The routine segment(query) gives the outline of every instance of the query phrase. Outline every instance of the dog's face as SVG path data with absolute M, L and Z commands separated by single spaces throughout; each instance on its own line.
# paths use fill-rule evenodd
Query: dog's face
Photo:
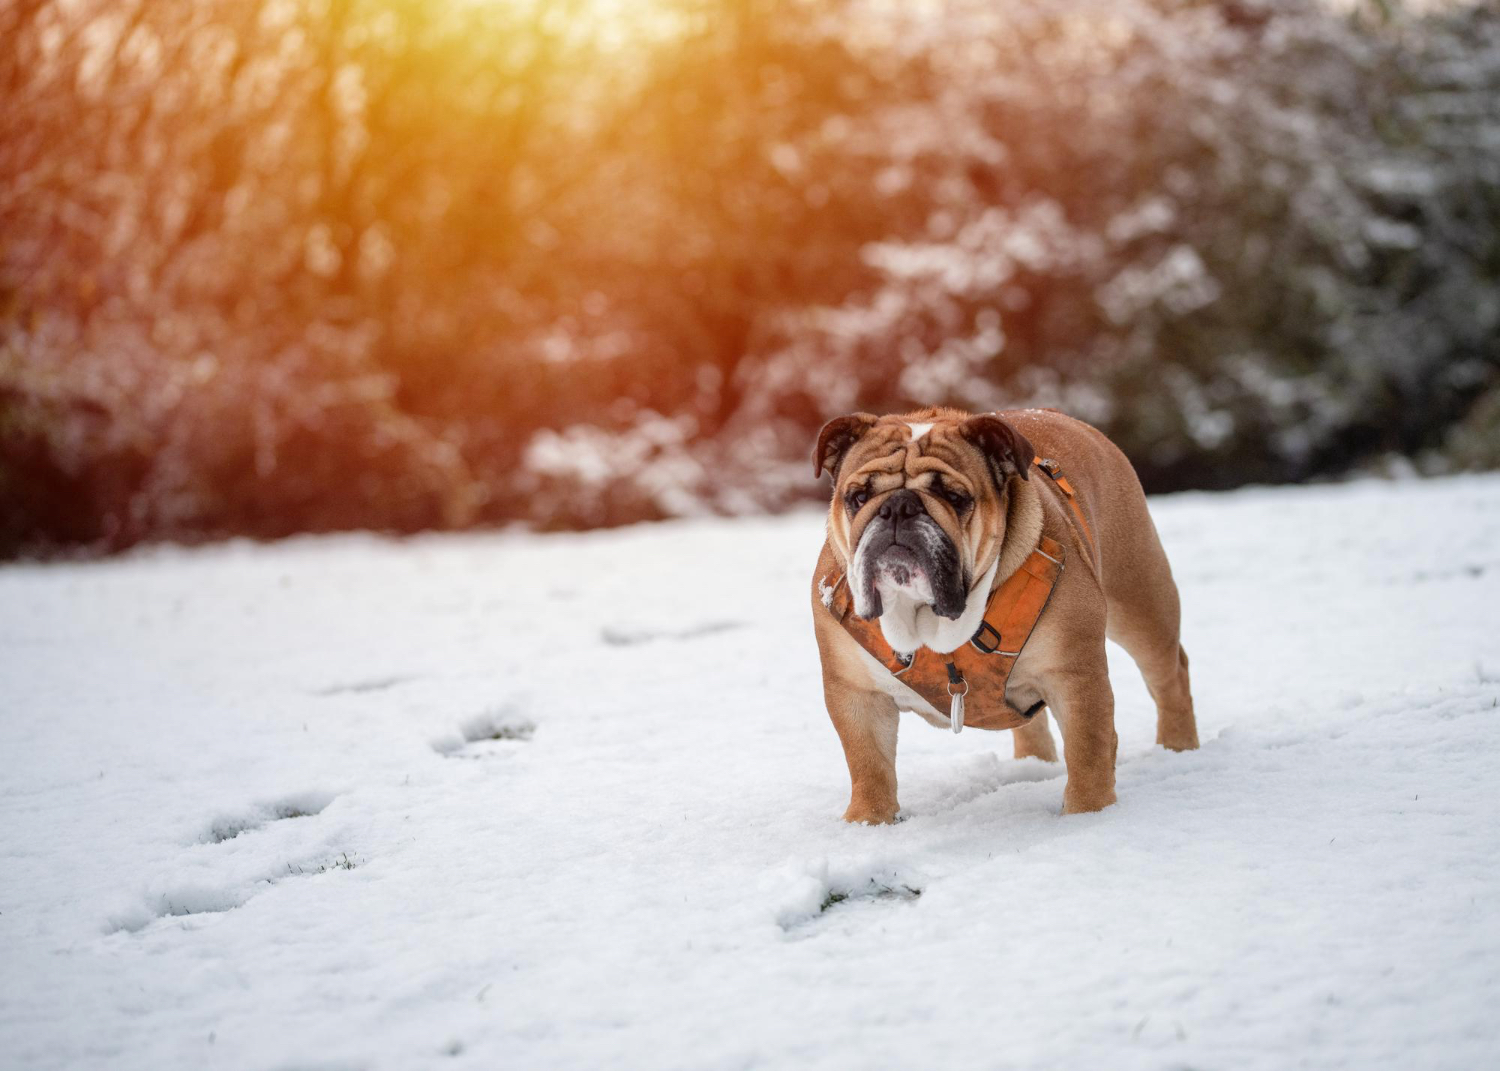
M 925 605 L 940 617 L 956 619 L 962 614 L 973 579 L 995 560 L 1004 537 L 1010 481 L 1027 478 L 1034 453 L 1029 441 L 994 415 L 971 416 L 954 410 L 924 410 L 910 415 L 878 417 L 862 413 L 831 420 L 821 431 L 814 459 L 816 475 L 827 469 L 835 482 L 827 530 L 835 551 L 845 563 L 856 615 L 878 619 L 892 598 L 904 597 Z

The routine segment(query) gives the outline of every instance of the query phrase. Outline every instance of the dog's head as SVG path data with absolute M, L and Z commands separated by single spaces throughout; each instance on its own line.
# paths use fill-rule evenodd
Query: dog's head
M 833 547 L 845 563 L 856 615 L 867 619 L 881 617 L 890 599 L 905 598 L 927 606 L 940 617 L 956 620 L 963 613 L 973 577 L 995 560 L 1004 537 L 1011 480 L 1027 480 L 1034 453 L 1029 441 L 994 414 L 974 416 L 954 410 L 930 409 L 906 415 L 878 417 L 863 413 L 836 418 L 822 428 L 814 457 L 815 475 L 829 470 L 834 484 L 828 529 Z

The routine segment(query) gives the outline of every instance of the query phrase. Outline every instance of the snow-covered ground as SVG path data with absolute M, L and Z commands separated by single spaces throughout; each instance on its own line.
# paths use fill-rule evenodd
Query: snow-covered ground
M 847 773 L 822 702 L 806 592 L 822 517 L 667 524 L 579 536 L 344 537 L 141 553 L 120 561 L 0 568 L 0 1064 L 7 1068 L 1288 1068 L 1484 1068 L 1500 1059 L 1500 477 L 1166 497 L 1152 503 L 1182 589 L 1203 749 L 1174 755 L 1152 748 L 1153 709 L 1127 658 L 1112 649 L 1120 732 L 1119 805 L 1099 814 L 1060 818 L 1061 768 L 1011 760 L 1009 734 L 949 733 L 904 720 L 898 763 L 906 821 L 885 829 L 842 825 Z

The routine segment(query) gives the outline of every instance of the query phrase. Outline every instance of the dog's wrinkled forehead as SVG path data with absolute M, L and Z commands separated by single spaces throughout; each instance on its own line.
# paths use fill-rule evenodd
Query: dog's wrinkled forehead
M 949 474 L 975 468 L 983 471 L 983 459 L 958 431 L 957 421 L 911 422 L 892 416 L 882 418 L 851 448 L 839 467 L 839 484 L 873 481 L 883 489 L 900 485 L 936 471 Z
M 868 482 L 873 493 L 904 484 L 922 489 L 941 478 L 971 485 L 961 489 L 972 496 L 987 479 L 998 493 L 1011 476 L 1026 480 L 1034 455 L 1030 442 L 997 414 L 970 415 L 954 410 L 926 410 L 911 414 L 879 417 L 863 412 L 831 419 L 820 431 L 813 456 L 814 476 L 832 471 L 835 485 L 846 492 L 858 481 Z

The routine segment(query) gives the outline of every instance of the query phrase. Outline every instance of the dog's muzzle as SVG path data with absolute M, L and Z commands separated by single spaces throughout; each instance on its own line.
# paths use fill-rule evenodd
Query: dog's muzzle
M 956 620 L 963 612 L 967 591 L 958 552 L 945 532 L 927 512 L 918 492 L 903 488 L 888 495 L 862 533 L 851 571 L 851 588 L 855 601 L 855 614 L 866 619 L 879 618 L 884 611 L 883 591 L 886 595 L 902 594 L 930 607 L 938 616 Z

